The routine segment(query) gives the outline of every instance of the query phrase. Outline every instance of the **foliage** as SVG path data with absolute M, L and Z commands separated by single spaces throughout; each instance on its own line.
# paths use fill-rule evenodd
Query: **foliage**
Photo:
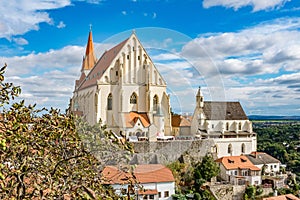
M 17 103 L 13 103 L 10 108 L 3 112 L 3 119 L 0 123 L 0 199 L 104 199 L 115 199 L 117 198 L 111 188 L 104 186 L 101 174 L 101 166 L 106 163 L 107 157 L 98 161 L 93 154 L 85 149 L 83 141 L 86 142 L 86 139 L 81 139 L 78 132 L 82 135 L 83 133 L 92 134 L 106 145 L 115 149 L 126 150 L 130 149 L 130 146 L 124 145 L 119 141 L 112 140 L 110 135 L 105 133 L 104 127 L 97 125 L 93 127 L 83 124 L 77 127 L 73 116 L 62 114 L 58 110 L 54 109 L 46 110 L 47 109 L 37 110 L 34 105 L 25 106 L 24 100 Z M 0 84 L 1 90 L 0 95 L 1 107 L 5 103 L 7 103 L 21 92 L 20 88 L 15 86 L 11 83 L 3 83 L 5 67 L 0 70 Z
M 300 122 L 294 121 L 288 121 L 266 122 L 263 121 L 259 122 L 254 122 L 254 130 L 258 135 L 258 151 L 265 152 L 280 160 L 283 164 L 287 164 L 287 169 L 297 174 L 298 177 L 300 177 L 300 139 L 299 141 L 300 135 Z
M 194 172 L 195 188 L 196 191 L 198 192 L 203 183 L 207 182 L 205 181 L 210 181 L 211 179 L 212 178 L 218 175 L 220 171 L 219 167 L 211 155 L 207 154 L 208 155 L 204 156 L 201 162 L 196 164 Z
M 256 187 L 251 185 L 249 186 L 245 189 L 244 198 L 245 200 L 250 199 L 255 199 L 256 191 Z

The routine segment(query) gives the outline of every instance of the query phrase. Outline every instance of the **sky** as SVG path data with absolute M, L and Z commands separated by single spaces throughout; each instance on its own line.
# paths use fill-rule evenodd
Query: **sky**
M 167 83 L 172 109 L 175 113 L 192 113 L 195 106 L 195 96 L 199 86 L 203 92 L 206 101 L 240 101 L 247 115 L 286 115 L 291 116 L 300 115 L 300 0 L 190 0 L 47 0 L 11 0 L 9 1 L 0 1 L 0 66 L 7 62 L 6 80 L 21 86 L 22 90 L 21 98 L 28 104 L 37 103 L 38 107 L 57 108 L 64 112 L 68 105 L 74 89 L 75 80 L 79 78 L 82 59 L 84 55 L 89 32 L 92 28 L 96 56 L 99 58 L 104 51 L 124 40 L 134 31 Z

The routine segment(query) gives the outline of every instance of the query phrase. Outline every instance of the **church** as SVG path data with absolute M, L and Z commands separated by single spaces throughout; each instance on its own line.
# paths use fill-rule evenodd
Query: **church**
M 143 140 L 155 141 L 162 138 L 202 140 L 210 139 L 214 141 L 215 145 L 212 150 L 219 157 L 246 154 L 256 151 L 256 134 L 252 129 L 252 124 L 248 118 L 239 102 L 225 102 L 205 101 L 200 87 L 196 95 L 196 105 L 192 116 L 171 115 L 170 98 L 166 91 L 167 87 L 166 83 L 137 37 L 136 33 L 133 31 L 130 37 L 103 53 L 101 57 L 97 59 L 94 52 L 94 47 L 92 37 L 92 32 L 90 31 L 87 43 L 85 55 L 83 58 L 80 77 L 75 83 L 75 87 L 71 101 L 71 111 L 77 115 L 82 117 L 91 124 L 95 124 L 100 122 L 106 125 L 108 130 L 125 139 L 135 138 L 134 141 Z
M 91 124 L 95 124 L 100 121 L 107 125 L 107 129 L 118 135 L 126 136 L 126 138 L 134 137 L 137 138 L 146 138 L 150 140 L 156 140 L 157 136 L 166 136 L 171 135 L 171 123 L 170 100 L 166 92 L 166 83 L 153 63 L 134 32 L 126 39 L 112 48 L 105 51 L 98 60 L 95 55 L 92 36 L 92 32 L 90 31 L 87 43 L 85 55 L 83 58 L 80 77 L 75 83 L 75 87 L 71 101 L 71 111 L 81 116 Z

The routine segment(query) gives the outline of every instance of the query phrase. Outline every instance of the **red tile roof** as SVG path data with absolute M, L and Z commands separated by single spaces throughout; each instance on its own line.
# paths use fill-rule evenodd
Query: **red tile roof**
M 286 194 L 288 195 L 283 195 L 271 197 L 263 198 L 263 200 L 300 200 L 300 199 L 292 194 Z
M 172 115 L 172 126 L 174 127 L 178 127 L 191 126 L 191 121 L 190 117 L 186 117 L 179 115 Z
M 175 180 L 172 173 L 170 169 L 167 168 L 167 167 L 160 164 L 149 164 L 147 165 L 137 165 L 133 173 L 136 178 L 136 182 L 141 183 L 150 183 L 169 182 L 174 182 Z M 106 166 L 102 172 L 107 184 L 127 184 L 133 181 L 134 181 L 134 179 L 130 173 L 121 171 L 116 168 L 118 167 L 112 166 Z
M 148 127 L 150 125 L 150 121 L 148 117 L 147 113 L 129 112 L 131 113 L 126 113 L 122 116 L 124 116 L 125 125 L 126 127 L 130 127 L 130 128 L 135 126 L 135 125 L 138 120 L 139 119 L 144 127 Z
M 257 171 L 261 170 L 253 164 L 246 156 L 226 156 L 221 158 L 220 158 L 215 161 L 221 163 L 222 163 L 225 168 L 225 169 L 229 170 L 238 169 L 248 169 L 256 171 Z

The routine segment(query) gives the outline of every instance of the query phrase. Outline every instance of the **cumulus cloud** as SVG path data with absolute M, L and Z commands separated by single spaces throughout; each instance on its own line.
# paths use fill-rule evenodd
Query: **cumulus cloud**
M 236 32 L 214 34 L 210 36 L 200 36 L 193 40 L 183 47 L 182 51 L 182 55 L 192 60 L 197 60 L 209 57 L 218 67 L 221 73 L 229 75 L 237 75 L 235 74 L 247 75 L 271 73 L 277 73 L 279 69 L 283 68 L 289 71 L 295 71 L 300 70 L 300 43 L 298 39 L 300 36 L 300 18 L 283 18 Z
M 56 9 L 61 8 L 67 6 L 71 4 L 70 0 L 62 0 L 58 1 L 48 0 L 13 0 L 9 1 L 0 1 L 0 38 L 5 38 L 9 39 L 12 35 L 21 35 L 31 30 L 39 30 L 39 24 L 44 22 L 50 24 L 54 22 L 46 11 L 52 9 Z
M 264 10 L 277 9 L 282 7 L 286 2 L 291 1 L 289 0 L 270 0 L 266 1 L 258 0 L 204 0 L 203 3 L 202 2 L 204 8 L 208 8 L 216 6 L 222 6 L 228 8 L 232 8 L 235 10 L 237 10 L 241 8 L 246 6 L 250 6 L 253 7 L 253 12 Z

